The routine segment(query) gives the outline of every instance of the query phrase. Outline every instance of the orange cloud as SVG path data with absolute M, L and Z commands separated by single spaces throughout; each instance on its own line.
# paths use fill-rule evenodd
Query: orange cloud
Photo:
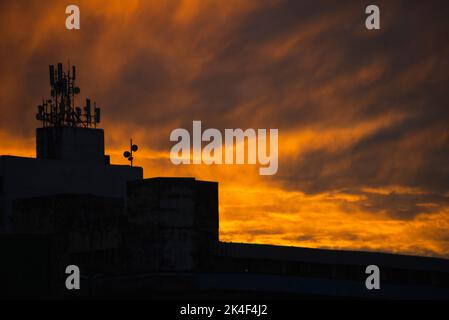
M 332 248 L 370 250 L 449 257 L 449 192 L 447 111 L 449 72 L 446 15 L 434 15 L 432 3 L 382 2 L 384 28 L 378 33 L 368 33 L 363 27 L 363 8 L 356 2 L 223 1 L 203 0 L 119 1 L 77 1 L 81 9 L 81 31 L 69 32 L 64 28 L 65 4 L 55 1 L 8 2 L 0 4 L 0 83 L 0 154 L 34 155 L 35 106 L 48 94 L 47 78 L 48 64 L 68 61 L 77 65 L 81 96 L 95 99 L 103 109 L 107 152 L 114 163 L 127 164 L 122 154 L 131 137 L 140 146 L 135 163 L 145 168 L 145 176 L 190 176 L 220 182 L 220 236 L 223 241 L 250 242 Z M 205 165 L 175 166 L 169 161 L 170 131 L 179 127 L 190 128 L 192 120 L 202 120 L 204 127 L 225 128 L 279 128 L 279 173 L 272 177 L 260 177 L 256 165 Z M 403 11 L 404 6 L 415 10 Z

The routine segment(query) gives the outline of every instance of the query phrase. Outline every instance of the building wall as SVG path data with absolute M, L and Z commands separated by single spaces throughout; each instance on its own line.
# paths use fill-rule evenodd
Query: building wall
M 51 259 L 55 265 L 55 269 L 59 270 L 58 274 L 62 276 L 66 266 L 72 264 L 78 265 L 84 274 L 103 273 L 116 273 L 121 270 L 123 258 L 121 254 L 122 242 L 122 229 L 125 222 L 124 199 L 86 195 L 63 194 L 18 200 L 13 202 L 13 225 L 15 234 L 42 235 L 51 235 L 56 239 L 55 252 Z
M 354 296 L 361 296 L 367 275 L 364 271 L 368 265 L 377 265 L 380 269 L 382 286 L 413 286 L 417 296 L 422 288 L 422 297 L 428 294 L 428 298 L 433 297 L 431 293 L 433 289 L 436 296 L 449 297 L 449 261 L 444 259 L 398 255 L 382 253 L 301 248 L 269 245 L 233 243 L 226 243 L 220 242 L 214 250 L 214 266 L 211 271 L 222 273 L 229 273 L 259 275 L 275 275 L 287 278 L 300 277 L 307 279 L 315 279 L 336 281 L 335 287 L 341 281 L 348 281 L 358 285 L 359 287 Z
M 126 237 L 126 244 L 129 255 L 129 267 L 132 272 L 159 271 L 181 271 L 202 269 L 210 261 L 209 256 L 211 248 L 218 243 L 218 183 L 198 181 L 193 178 L 152 178 L 128 183 L 128 192 L 127 205 L 129 225 L 129 231 Z
M 51 235 L 26 235 L 0 234 L 0 251 L 2 255 L 0 266 L 0 298 L 12 299 L 13 298 L 44 298 L 52 295 L 57 271 L 54 267 L 53 259 L 55 252 L 55 246 L 56 242 Z
M 38 159 L 56 159 L 68 162 L 87 163 L 99 165 L 104 164 L 105 160 L 104 133 L 103 129 L 71 127 L 47 127 L 36 129 L 36 154 Z
M 90 194 L 99 196 L 124 198 L 126 194 L 126 181 L 143 179 L 143 168 L 135 167 L 99 164 L 70 162 L 52 159 L 40 159 L 6 156 L 0 156 L 0 183 L 3 179 L 2 193 L 0 189 L 0 203 L 2 216 L 0 216 L 0 232 L 11 232 L 12 201 L 19 199 L 57 194 Z
M 160 297 L 204 295 L 208 297 L 237 296 L 241 295 L 267 297 L 330 297 L 444 299 L 449 298 L 449 260 L 378 253 L 313 249 L 263 245 L 224 243 L 218 241 L 218 183 L 198 181 L 192 178 L 153 178 L 128 183 L 127 210 L 124 206 L 125 199 L 73 194 L 46 196 L 13 201 L 15 234 L 5 238 L 0 235 L 0 247 L 6 248 L 6 260 L 15 263 L 0 264 L 0 276 L 11 273 L 11 282 L 6 275 L 7 294 L 19 294 L 31 286 L 33 294 L 39 294 L 39 285 L 49 294 L 59 296 L 67 294 L 64 285 L 64 268 L 71 263 L 80 266 L 84 285 L 88 283 L 89 289 L 81 292 L 87 296 Z M 364 285 L 366 277 L 365 268 L 368 263 L 380 266 L 382 291 L 367 291 Z M 30 277 L 34 270 L 25 262 L 29 260 L 39 278 Z M 26 246 L 26 239 L 39 241 Z M 20 233 L 29 234 L 24 238 L 19 238 Z M 23 290 L 18 290 L 14 284 L 19 284 Z

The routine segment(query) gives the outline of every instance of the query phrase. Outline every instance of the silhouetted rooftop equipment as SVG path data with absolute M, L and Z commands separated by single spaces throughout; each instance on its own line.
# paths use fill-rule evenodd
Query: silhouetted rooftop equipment
M 54 65 L 49 66 L 49 77 L 51 89 L 50 95 L 50 99 L 43 100 L 41 105 L 38 106 L 38 112 L 36 116 L 37 120 L 42 121 L 44 127 L 58 126 L 61 127 L 83 127 L 87 128 L 94 127 L 100 122 L 100 110 L 94 101 L 94 109 L 92 114 L 90 99 L 86 99 L 86 106 L 83 108 L 75 107 L 75 95 L 80 94 L 80 88 L 75 85 L 76 73 L 76 67 L 72 66 L 71 71 L 69 66 L 68 71 L 64 73 L 62 63 L 58 63 L 56 69 Z
M 133 143 L 131 138 L 130 143 L 130 150 L 123 153 L 123 156 L 129 160 L 132 168 L 133 164 L 134 157 L 133 156 L 133 152 L 137 152 L 138 148 L 138 146 L 134 144 Z

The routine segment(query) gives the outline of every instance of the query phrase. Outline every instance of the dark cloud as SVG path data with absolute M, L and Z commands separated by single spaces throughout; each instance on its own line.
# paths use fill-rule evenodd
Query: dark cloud
M 361 196 L 357 201 L 334 200 L 347 212 L 364 211 L 373 214 L 386 214 L 394 219 L 412 219 L 421 214 L 430 214 L 447 209 L 449 189 L 449 59 L 449 1 L 375 1 L 381 8 L 381 31 L 367 31 L 364 26 L 364 9 L 370 1 L 211 1 L 193 2 L 168 0 L 142 2 L 131 1 L 80 1 L 82 20 L 80 31 L 69 32 L 64 28 L 65 4 L 57 1 L 0 2 L 0 109 L 0 138 L 27 141 L 33 136 L 35 107 L 48 93 L 47 78 L 48 64 L 68 61 L 77 65 L 81 91 L 80 104 L 86 96 L 95 99 L 103 109 L 108 148 L 114 151 L 126 145 L 129 136 L 138 137 L 140 146 L 149 152 L 168 153 L 171 145 L 168 138 L 172 129 L 179 127 L 190 128 L 192 120 L 202 120 L 205 127 L 226 128 L 279 128 L 280 137 L 280 167 L 276 176 L 263 179 L 234 174 L 224 175 L 236 184 L 269 183 L 289 192 L 302 192 L 310 196 L 336 192 Z M 178 173 L 165 158 L 143 161 L 146 171 L 156 175 L 155 167 L 167 174 Z M 275 210 L 293 215 L 298 213 L 297 207 L 260 203 L 257 208 L 249 207 L 245 209 L 261 212 Z M 392 185 L 421 192 L 365 192 L 366 187 L 387 191 Z M 211 179 L 220 179 L 222 170 L 215 167 L 200 172 Z M 272 232 L 255 227 L 253 232 L 263 234 Z M 0 141 L 0 147 L 6 148 L 6 141 Z

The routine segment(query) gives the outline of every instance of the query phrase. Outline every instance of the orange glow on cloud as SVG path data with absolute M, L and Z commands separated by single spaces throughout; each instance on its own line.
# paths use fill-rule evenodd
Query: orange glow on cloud
M 447 85 L 449 81 L 448 44 L 438 30 L 447 24 L 436 19 L 403 26 L 395 24 L 394 15 L 404 15 L 399 3 L 383 2 L 386 28 L 376 35 L 367 34 L 360 22 L 361 5 L 352 3 L 305 8 L 299 3 L 282 1 L 204 0 L 118 1 L 77 1 L 81 9 L 81 31 L 69 32 L 64 28 L 65 4 L 55 1 L 0 4 L 0 40 L 5 49 L 0 52 L 0 154 L 34 156 L 35 107 L 48 93 L 47 78 L 48 64 L 68 61 L 77 65 L 81 96 L 95 98 L 103 109 L 106 149 L 114 164 L 128 164 L 122 155 L 131 137 L 139 146 L 135 164 L 144 167 L 145 176 L 193 176 L 198 179 L 218 181 L 220 193 L 220 238 L 224 241 L 260 243 L 355 250 L 371 250 L 445 257 L 449 258 L 449 188 L 444 178 L 448 176 Z M 190 131 L 193 120 L 202 120 L 203 128 L 279 128 L 279 173 L 273 177 L 259 176 L 258 165 L 172 165 L 169 159 L 171 130 L 182 127 Z M 401 33 L 397 43 L 387 36 Z M 396 28 L 418 28 L 416 32 Z

